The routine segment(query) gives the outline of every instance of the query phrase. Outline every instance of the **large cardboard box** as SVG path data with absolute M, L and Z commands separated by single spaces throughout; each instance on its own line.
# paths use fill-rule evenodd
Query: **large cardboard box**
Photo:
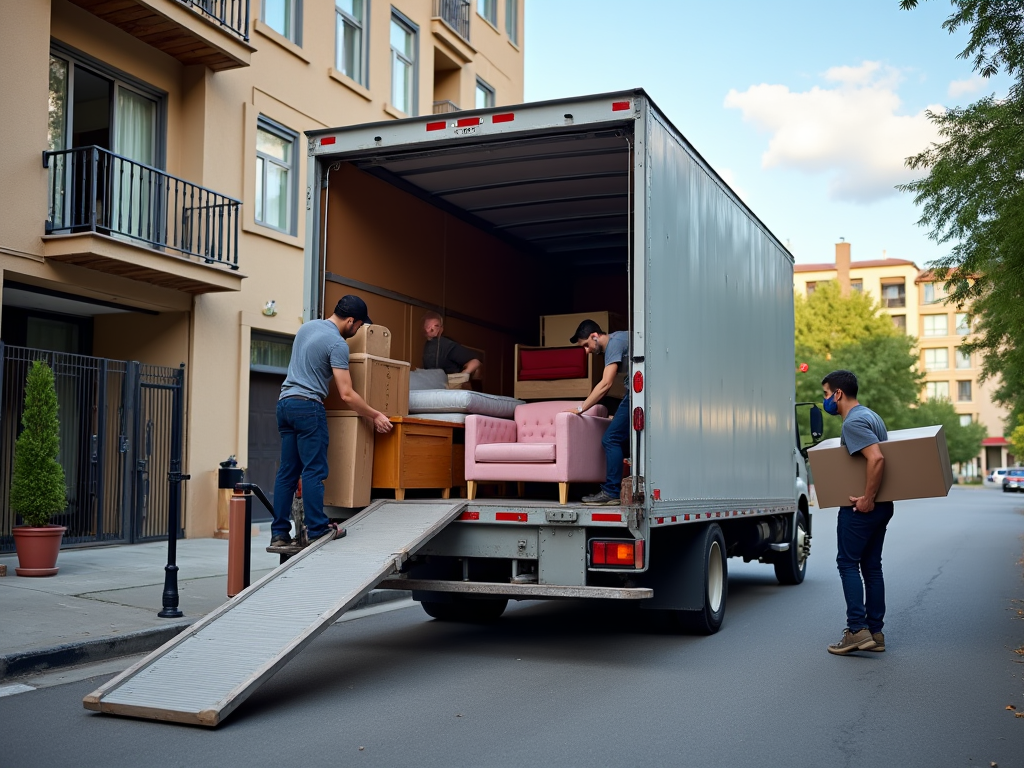
M 373 408 L 389 416 L 402 416 L 408 414 L 409 394 L 409 379 L 410 363 L 360 353 L 350 353 L 349 370 L 354 390 Z M 351 410 L 344 404 L 332 383 L 325 406 L 327 410 Z
M 377 357 L 390 358 L 392 336 L 389 329 L 381 325 L 367 325 L 363 324 L 353 337 L 347 340 L 350 353 L 370 354 Z
M 324 484 L 324 503 L 331 506 L 344 507 L 362 507 L 370 503 L 374 445 L 374 430 L 371 422 L 352 411 L 327 410 L 329 437 L 328 460 L 329 474 Z
M 953 482 L 953 476 L 942 425 L 888 432 L 888 441 L 879 444 L 885 460 L 882 482 L 876 500 L 889 501 L 946 496 Z M 867 461 L 860 453 L 852 457 L 837 437 L 822 442 L 808 451 L 819 508 L 849 506 L 851 496 L 860 497 L 865 490 Z
M 578 326 L 583 320 L 590 319 L 598 323 L 603 330 L 608 333 L 621 330 L 628 330 L 628 325 L 625 318 L 617 313 L 605 311 L 586 313 L 577 313 L 557 315 L 546 315 L 540 317 L 540 346 L 549 347 L 566 346 L 570 344 L 569 340 L 575 332 Z

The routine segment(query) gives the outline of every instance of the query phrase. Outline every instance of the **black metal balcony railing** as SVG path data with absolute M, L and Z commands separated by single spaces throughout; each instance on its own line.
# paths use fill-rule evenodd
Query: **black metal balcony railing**
M 470 0 L 434 0 L 433 9 L 433 17 L 441 19 L 459 34 L 465 41 L 470 42 L 470 24 L 471 4 Z
M 182 4 L 188 6 L 244 41 L 249 42 L 249 12 L 250 0 L 176 0 Z
M 44 166 L 50 169 L 46 231 L 50 234 L 69 234 L 91 232 L 120 237 L 160 250 L 166 250 L 214 264 L 238 269 L 238 254 L 240 201 L 95 146 L 43 152 Z
M 442 114 L 460 111 L 458 106 L 450 100 L 433 101 L 433 114 Z

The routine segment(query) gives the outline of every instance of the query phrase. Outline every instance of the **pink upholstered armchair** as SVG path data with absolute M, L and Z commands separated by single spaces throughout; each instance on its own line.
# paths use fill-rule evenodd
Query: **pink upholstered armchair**
M 569 482 L 603 482 L 606 476 L 606 461 L 601 439 L 609 424 L 606 408 L 597 404 L 581 416 L 565 412 L 579 405 L 579 401 L 550 401 L 524 404 L 516 407 L 513 420 L 476 415 L 468 416 L 465 423 L 465 475 L 469 500 L 475 499 L 478 481 L 558 482 L 560 504 L 567 503 Z

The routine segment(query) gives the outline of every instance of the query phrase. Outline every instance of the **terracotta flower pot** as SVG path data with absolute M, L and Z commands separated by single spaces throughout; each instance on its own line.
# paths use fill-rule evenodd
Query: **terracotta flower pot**
M 20 567 L 15 568 L 16 575 L 24 577 L 37 577 L 57 575 L 58 571 L 56 564 L 63 535 L 67 529 L 63 526 L 55 525 L 49 525 L 40 527 L 18 526 L 12 528 Z

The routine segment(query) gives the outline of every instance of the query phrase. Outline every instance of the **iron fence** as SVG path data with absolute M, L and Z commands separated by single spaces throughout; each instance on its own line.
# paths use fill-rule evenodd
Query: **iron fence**
M 194 10 L 244 41 L 249 42 L 249 12 L 250 0 L 177 0 L 182 4 L 190 7 Z
M 470 0 L 434 0 L 433 9 L 433 17 L 441 19 L 466 41 L 470 42 L 470 26 L 471 4 Z
M 169 250 L 181 255 L 237 270 L 241 203 L 237 200 L 96 146 L 44 152 L 44 167 L 49 168 L 47 234 L 65 234 L 91 232 L 114 236 L 160 250 Z

